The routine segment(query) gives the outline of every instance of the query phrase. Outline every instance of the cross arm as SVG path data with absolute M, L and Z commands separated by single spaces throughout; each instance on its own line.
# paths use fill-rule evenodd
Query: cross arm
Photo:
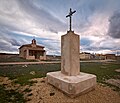
M 77 11 L 73 11 L 72 14 L 76 12 Z
M 72 16 L 70 14 L 66 16 L 66 18 Z
M 72 14 L 73 14 L 77 11 L 72 11 L 74 12 L 70 12 L 66 17 L 66 18 L 72 16 Z

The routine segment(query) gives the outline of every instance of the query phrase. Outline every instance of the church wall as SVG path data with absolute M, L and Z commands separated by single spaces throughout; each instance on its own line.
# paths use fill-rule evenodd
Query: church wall
M 25 58 L 29 60 L 34 60 L 35 58 L 35 56 L 29 56 L 27 57 Z
M 27 58 L 26 57 L 26 51 L 24 51 L 28 49 L 25 47 L 23 47 L 19 49 L 19 57 Z

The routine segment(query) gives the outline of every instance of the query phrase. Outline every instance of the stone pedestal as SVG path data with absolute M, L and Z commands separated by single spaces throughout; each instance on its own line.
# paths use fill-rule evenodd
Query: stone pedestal
M 61 90 L 66 94 L 72 98 L 76 97 L 77 96 L 90 91 L 94 89 L 96 84 L 96 76 L 94 75 L 80 72 L 80 75 L 74 76 L 68 76 L 62 73 L 60 72 L 62 71 L 57 71 L 59 72 L 55 72 L 47 73 L 47 79 L 48 83 L 49 83 L 54 86 Z
M 76 34 L 72 31 L 68 31 L 67 34 L 63 35 L 61 38 L 61 71 L 55 72 L 53 72 L 47 73 L 47 82 L 61 90 L 65 93 L 71 97 L 74 97 L 83 93 L 85 93 L 95 88 L 96 82 L 96 76 L 94 75 L 80 72 L 80 68 L 79 53 L 79 35 Z
M 70 76 L 74 76 L 80 74 L 80 63 L 79 58 L 80 60 L 79 55 L 79 49 L 80 41 L 79 43 L 80 39 L 79 41 L 79 35 L 75 34 L 72 30 L 71 32 L 69 32 L 61 37 L 61 71 L 62 73 L 67 75 Z

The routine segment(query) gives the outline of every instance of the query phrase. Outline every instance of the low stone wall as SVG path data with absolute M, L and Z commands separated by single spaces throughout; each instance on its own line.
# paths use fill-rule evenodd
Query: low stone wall
M 1 59 L 4 58 L 2 59 L 9 58 L 14 56 L 18 56 L 18 54 L 10 54 L 4 53 L 0 53 L 0 57 Z
M 35 58 L 35 56 L 29 56 L 25 59 L 32 60 L 36 59 Z

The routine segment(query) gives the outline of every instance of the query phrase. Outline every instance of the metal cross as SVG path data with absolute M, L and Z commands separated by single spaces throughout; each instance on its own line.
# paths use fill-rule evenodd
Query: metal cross
M 67 18 L 68 17 L 70 17 L 70 31 L 72 31 L 71 26 L 72 18 L 72 14 L 76 12 L 77 11 L 72 11 L 71 7 L 70 9 L 70 10 L 69 14 L 65 17 Z

